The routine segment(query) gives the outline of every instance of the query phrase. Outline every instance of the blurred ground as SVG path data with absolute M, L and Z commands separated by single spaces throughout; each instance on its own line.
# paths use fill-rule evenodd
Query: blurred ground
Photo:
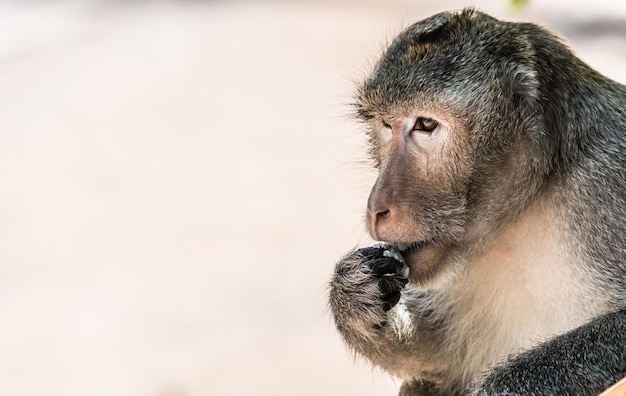
M 363 161 L 361 133 L 348 116 L 353 81 L 363 75 L 386 41 L 407 24 L 441 10 L 467 5 L 460 1 L 352 1 L 286 2 L 188 1 L 6 1 L 0 4 L 0 395 L 144 395 L 165 396 L 224 395 L 394 395 L 399 385 L 362 362 L 356 364 L 342 346 L 326 310 L 326 283 L 336 260 L 349 249 L 368 240 L 362 226 L 363 208 L 374 175 Z M 540 22 L 563 34 L 582 58 L 617 81 L 626 82 L 626 5 L 608 1 L 533 1 L 524 11 L 512 11 L 505 0 L 473 3 L 481 9 L 503 18 Z

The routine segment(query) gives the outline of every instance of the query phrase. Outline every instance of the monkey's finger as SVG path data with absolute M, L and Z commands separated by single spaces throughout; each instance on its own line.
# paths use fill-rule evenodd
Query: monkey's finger
M 386 312 L 390 310 L 392 308 L 399 302 L 401 295 L 400 291 L 398 291 L 388 294 L 383 297 L 383 310 Z
M 373 273 L 377 275 L 393 275 L 399 272 L 403 268 L 403 263 L 396 260 L 391 257 L 381 257 L 381 258 L 369 260 L 364 263 L 371 271 Z
M 397 277 L 393 276 L 385 277 L 380 279 L 378 285 L 381 292 L 384 295 L 401 290 L 406 284 L 402 278 Z
M 361 257 L 369 259 L 374 258 L 378 258 L 382 257 L 385 250 L 384 248 L 380 247 L 365 247 L 367 248 L 362 248 L 358 250 L 354 253 L 361 256 Z
M 409 281 L 408 278 L 403 275 L 397 275 L 393 277 L 398 280 L 398 281 L 402 283 L 403 287 L 407 285 Z

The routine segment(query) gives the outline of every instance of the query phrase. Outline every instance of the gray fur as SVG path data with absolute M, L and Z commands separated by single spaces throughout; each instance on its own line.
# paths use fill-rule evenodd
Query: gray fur
M 412 276 L 397 305 L 389 313 L 382 310 L 379 279 L 362 266 L 368 258 L 353 252 L 338 263 L 330 287 L 330 304 L 337 328 L 349 348 L 404 381 L 400 395 L 594 395 L 626 375 L 626 87 L 604 77 L 579 60 L 556 36 L 533 24 L 503 22 L 469 9 L 439 14 L 406 28 L 392 43 L 357 92 L 357 115 L 366 125 L 370 138 L 370 153 L 380 174 L 369 201 L 392 197 L 403 218 L 394 219 L 402 231 L 391 231 L 385 241 L 391 244 L 411 242 L 410 233 L 437 237 L 447 248 L 438 265 L 423 274 Z M 463 133 L 455 130 L 447 160 L 435 181 L 427 178 L 412 160 L 401 166 L 386 154 L 374 122 L 414 108 L 433 109 L 463 122 Z M 511 252 L 525 258 L 519 269 L 509 263 L 492 269 L 493 257 Z M 557 245 L 548 247 L 523 229 L 529 225 L 546 234 Z M 478 282 L 482 264 L 488 277 L 504 283 Z M 521 275 L 518 292 L 514 274 Z

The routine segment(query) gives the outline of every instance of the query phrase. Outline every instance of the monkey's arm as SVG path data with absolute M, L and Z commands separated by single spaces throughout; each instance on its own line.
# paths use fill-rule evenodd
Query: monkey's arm
M 529 351 L 515 357 L 489 372 L 479 386 L 470 393 L 475 396 L 513 395 L 597 395 L 623 377 L 626 372 L 626 311 L 620 311 L 602 316 L 585 325 L 553 339 Z
M 404 386 L 402 395 L 433 394 L 433 385 L 428 383 L 428 375 L 420 375 L 421 365 L 416 365 L 415 361 L 424 361 L 424 370 L 432 370 L 437 348 L 432 333 L 432 326 L 423 326 L 420 316 L 419 293 L 413 289 L 402 290 L 408 281 L 402 272 L 403 265 L 394 254 L 385 253 L 385 248 L 374 247 L 360 249 L 345 257 L 336 266 L 335 272 L 330 284 L 330 305 L 337 329 L 348 346 L 353 350 L 393 374 L 404 377 L 423 378 L 427 381 Z M 409 373 L 403 371 L 409 363 L 413 371 Z M 416 391 L 418 384 L 420 389 L 429 389 L 426 393 Z
M 388 311 L 397 304 L 400 299 L 400 291 L 408 281 L 400 273 L 403 263 L 393 258 L 391 254 L 385 254 L 384 247 L 371 247 L 357 250 L 345 257 L 336 265 L 335 272 L 330 284 L 329 302 L 336 326 L 347 344 L 357 352 L 370 358 L 387 347 L 386 330 L 388 322 Z

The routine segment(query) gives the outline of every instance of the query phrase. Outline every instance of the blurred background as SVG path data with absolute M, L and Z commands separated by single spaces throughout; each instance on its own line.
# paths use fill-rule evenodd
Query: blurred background
M 510 0 L 460 1 L 447 0 L 193 1 L 20 1 L 0 1 L 0 395 L 114 395 L 118 396 L 291 395 L 395 395 L 400 384 L 361 361 L 353 359 L 340 342 L 326 307 L 326 285 L 337 259 L 353 247 L 370 242 L 363 226 L 365 204 L 374 175 L 363 150 L 363 134 L 349 116 L 354 83 L 365 75 L 386 43 L 405 26 L 433 13 L 473 5 L 500 18 L 538 22 L 564 36 L 579 56 L 608 76 L 626 83 L 626 4 L 609 0 L 532 0 L 517 8 Z

